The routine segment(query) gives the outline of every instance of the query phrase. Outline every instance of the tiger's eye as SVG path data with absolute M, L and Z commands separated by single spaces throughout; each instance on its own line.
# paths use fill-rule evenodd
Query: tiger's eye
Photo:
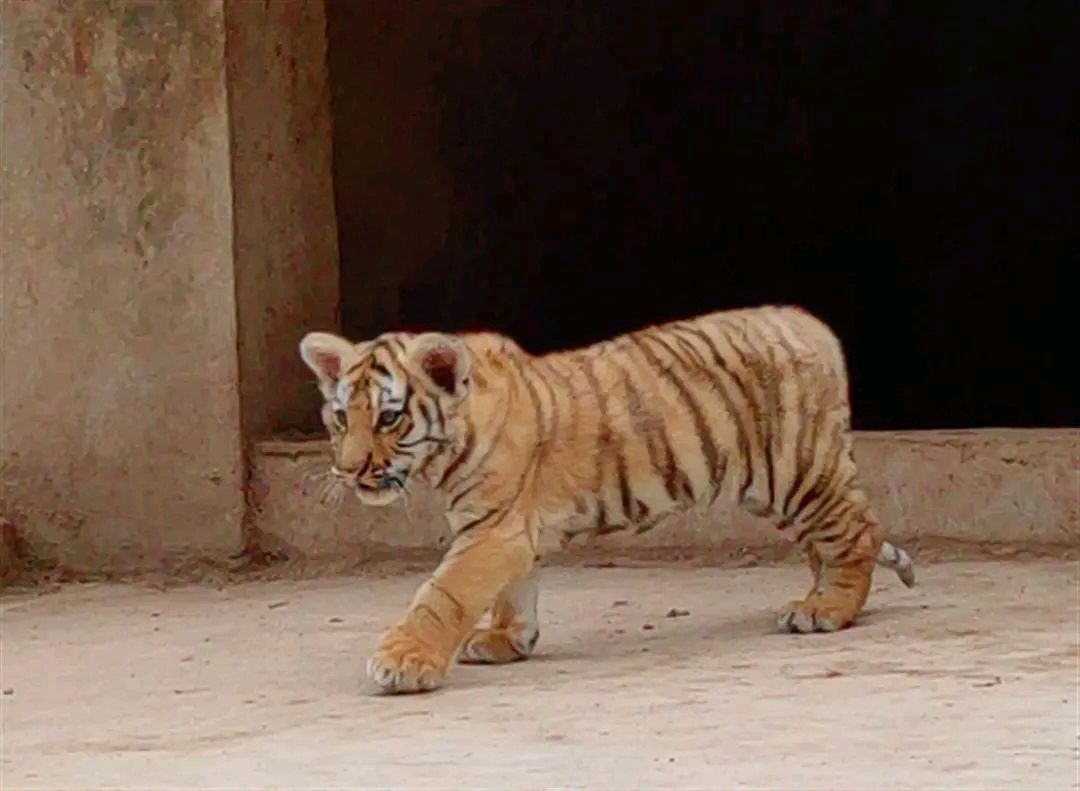
M 335 409 L 333 414 L 335 425 L 342 430 L 346 430 L 348 425 L 347 412 L 342 409 Z
M 390 430 L 397 426 L 405 414 L 401 411 L 391 410 L 384 410 L 379 414 L 376 425 L 376 428 L 383 431 Z

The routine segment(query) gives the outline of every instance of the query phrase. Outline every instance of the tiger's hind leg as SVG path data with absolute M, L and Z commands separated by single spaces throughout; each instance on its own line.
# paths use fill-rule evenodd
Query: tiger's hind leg
M 912 559 L 906 550 L 894 544 L 888 540 L 883 540 L 876 561 L 877 565 L 894 571 L 905 586 L 910 588 L 915 586 L 915 571 Z M 822 560 L 812 545 L 806 545 L 805 550 L 813 579 L 813 583 L 808 596 L 818 591 L 821 581 Z
M 505 589 L 492 609 L 490 627 L 476 629 L 465 639 L 458 655 L 458 662 L 469 664 L 500 664 L 524 660 L 530 656 L 539 638 L 539 627 L 537 614 L 538 588 L 537 574 L 535 570 L 528 576 Z
M 860 490 L 851 487 L 833 503 L 820 509 L 808 526 L 801 528 L 799 539 L 806 548 L 814 578 L 814 586 L 803 600 L 790 602 L 778 615 L 778 624 L 781 629 L 795 632 L 836 631 L 852 624 L 864 605 L 869 593 L 872 576 L 883 540 L 883 530 Z
M 813 579 L 813 583 L 807 597 L 811 596 L 819 591 L 819 587 L 821 583 L 821 576 L 822 562 L 820 557 L 812 545 L 807 545 L 805 551 Z

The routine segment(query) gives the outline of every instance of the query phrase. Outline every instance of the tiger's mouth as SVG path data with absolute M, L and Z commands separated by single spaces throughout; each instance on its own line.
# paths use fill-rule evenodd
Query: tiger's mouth
M 331 472 L 340 483 L 353 491 L 363 504 L 374 506 L 389 505 L 405 495 L 409 472 L 390 468 L 370 473 L 370 461 L 357 473 L 342 472 L 336 465 L 332 465 Z
M 404 473 L 394 473 L 390 474 L 385 474 L 378 477 L 374 483 L 368 483 L 358 478 L 355 482 L 357 488 L 370 493 L 378 493 L 388 491 L 404 490 L 407 480 L 407 475 Z
M 389 490 L 400 490 L 406 487 L 408 471 L 396 469 L 391 463 L 373 471 L 370 456 L 361 469 L 355 472 L 346 472 L 341 470 L 335 465 L 331 465 L 331 473 L 339 480 L 349 486 L 363 490 L 369 493 L 377 493 Z
M 401 498 L 402 490 L 395 488 L 390 488 L 380 489 L 357 485 L 353 490 L 362 504 L 370 506 L 384 506 L 389 505 L 397 501 Z
M 400 472 L 381 474 L 373 484 L 356 478 L 353 482 L 353 487 L 358 497 L 363 503 L 371 505 L 384 505 L 392 503 L 401 497 L 405 492 L 407 480 L 407 474 Z

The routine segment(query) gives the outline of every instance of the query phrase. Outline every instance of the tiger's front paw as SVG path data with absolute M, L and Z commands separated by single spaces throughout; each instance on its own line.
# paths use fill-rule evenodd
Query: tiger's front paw
M 778 614 L 777 625 L 780 630 L 798 633 L 825 632 L 833 632 L 848 627 L 854 622 L 856 611 L 850 602 L 814 592 L 804 600 L 791 602 Z
M 369 679 L 377 685 L 382 692 L 390 694 L 411 693 L 429 691 L 439 687 L 446 673 L 448 663 L 433 649 L 399 627 L 394 627 L 385 634 L 368 662 L 367 673 Z

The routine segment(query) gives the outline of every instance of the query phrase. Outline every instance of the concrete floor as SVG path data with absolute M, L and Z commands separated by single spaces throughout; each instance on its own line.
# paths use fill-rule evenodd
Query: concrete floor
M 1075 562 L 951 562 L 920 568 L 920 586 L 910 592 L 882 571 L 861 626 L 840 634 L 797 636 L 772 633 L 772 611 L 807 586 L 807 573 L 794 567 L 743 569 L 545 569 L 539 656 L 526 663 L 501 667 L 456 667 L 446 689 L 429 695 L 397 698 L 372 697 L 360 684 L 362 664 L 379 633 L 407 601 L 420 578 L 368 576 L 315 581 L 249 583 L 226 588 L 189 587 L 163 592 L 141 586 L 85 585 L 46 595 L 6 596 L 3 601 L 2 788 L 174 787 L 577 788 L 705 787 L 858 789 L 945 788 L 1077 789 L 1078 785 L 1078 580 Z M 666 617 L 673 607 L 690 614 Z

